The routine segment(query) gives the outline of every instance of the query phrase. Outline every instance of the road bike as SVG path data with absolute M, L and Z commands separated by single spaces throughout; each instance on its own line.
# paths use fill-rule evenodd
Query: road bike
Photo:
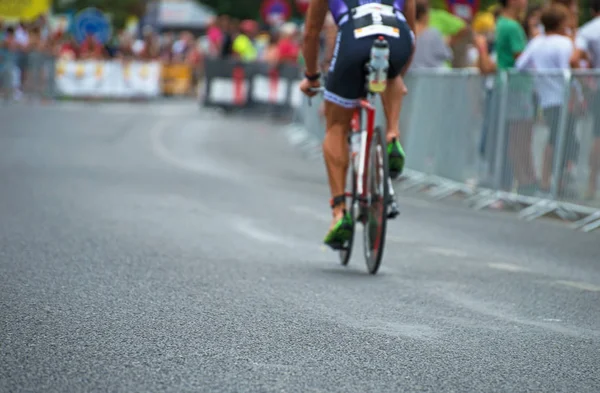
M 387 219 L 398 215 L 394 192 L 389 174 L 386 136 L 383 128 L 375 125 L 376 113 L 376 105 L 375 101 L 377 94 L 381 92 L 375 93 L 368 88 L 369 74 L 374 71 L 367 61 L 367 97 L 361 100 L 354 114 L 348 139 L 350 155 L 351 187 L 345 194 L 352 218 L 352 235 L 339 251 L 340 263 L 345 266 L 350 262 L 356 229 L 356 223 L 363 224 L 363 249 L 367 267 L 369 273 L 374 275 L 379 270 L 384 252 L 387 226 Z M 312 90 L 321 94 L 325 89 L 321 87 Z

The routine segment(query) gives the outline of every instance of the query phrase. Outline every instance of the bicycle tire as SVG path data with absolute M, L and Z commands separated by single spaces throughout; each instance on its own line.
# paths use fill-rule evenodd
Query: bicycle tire
M 354 204 L 357 199 L 356 196 L 356 172 L 353 167 L 351 162 L 351 189 L 352 196 L 347 197 L 347 201 L 350 200 L 350 204 L 346 204 L 347 209 L 351 212 L 352 218 L 352 234 L 346 245 L 344 249 L 340 250 L 339 253 L 340 262 L 342 266 L 347 266 L 351 258 L 354 239 L 356 224 L 356 217 L 354 217 Z M 351 160 L 353 159 L 351 156 Z
M 387 226 L 387 201 L 389 197 L 389 193 L 388 180 L 389 174 L 387 150 L 385 135 L 381 127 L 376 127 L 374 130 L 370 148 L 371 148 L 367 172 L 367 185 L 369 192 L 369 205 L 366 210 L 367 215 L 363 232 L 363 250 L 368 271 L 371 275 L 375 275 L 378 271 L 380 267 L 384 252 Z M 373 183 L 377 178 L 377 171 L 381 180 L 381 186 L 377 187 L 383 195 L 375 197 Z M 374 213 L 373 208 L 374 203 L 381 205 Z M 374 229 L 376 231 L 374 243 L 372 237 Z

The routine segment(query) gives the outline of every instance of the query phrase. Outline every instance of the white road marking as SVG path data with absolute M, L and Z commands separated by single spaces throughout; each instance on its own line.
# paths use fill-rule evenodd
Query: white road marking
M 303 216 L 309 216 L 320 221 L 329 223 L 331 219 L 329 216 L 329 218 L 324 214 L 314 209 L 304 206 L 292 206 L 290 209 L 295 213 L 296 213 Z
M 253 240 L 256 240 L 263 243 L 278 244 L 289 246 L 293 245 L 289 240 L 276 234 L 269 232 L 263 230 L 254 225 L 250 222 L 245 220 L 236 220 L 233 224 L 234 229 L 243 235 Z
M 494 269 L 512 272 L 529 272 L 532 270 L 527 269 L 527 268 L 516 265 L 505 263 L 488 263 L 487 267 Z
M 581 282 L 567 281 L 563 280 L 554 281 L 554 283 L 557 284 L 577 289 L 587 291 L 596 292 L 600 292 L 600 287 L 592 284 Z
M 600 335 L 600 331 L 583 329 L 573 326 L 559 325 L 555 323 L 551 323 L 544 321 L 526 319 L 519 316 L 502 307 L 501 304 L 489 303 L 467 296 L 455 293 L 444 291 L 442 295 L 444 300 L 459 306 L 481 314 L 501 320 L 506 323 L 511 323 L 538 328 L 573 337 L 589 336 L 597 337 Z
M 445 257 L 449 257 L 464 258 L 468 256 L 468 254 L 462 251 L 453 249 L 434 247 L 427 247 L 423 249 L 428 252 L 440 255 Z
M 237 181 L 243 181 L 244 177 L 240 174 L 224 169 L 223 166 L 212 162 L 199 152 L 187 152 L 185 158 L 178 156 L 165 146 L 163 142 L 163 136 L 167 127 L 172 122 L 164 120 L 158 120 L 150 131 L 150 138 L 153 151 L 162 160 L 169 164 L 184 170 L 216 176 L 223 178 L 235 179 Z M 194 146 L 190 146 L 188 142 L 185 146 L 181 145 L 187 149 L 195 147 L 202 139 L 206 137 L 206 124 L 203 124 L 203 129 L 201 128 L 194 130 Z

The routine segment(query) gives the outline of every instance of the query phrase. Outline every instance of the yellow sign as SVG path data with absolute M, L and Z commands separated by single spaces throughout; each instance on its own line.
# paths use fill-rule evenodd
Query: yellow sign
M 123 67 L 123 75 L 125 80 L 129 80 L 130 78 L 130 65 L 128 64 L 124 64 Z
M 97 63 L 95 69 L 95 76 L 97 79 L 101 79 L 103 76 L 103 66 L 101 63 Z
M 51 0 L 0 0 L 0 19 L 11 20 L 24 20 L 29 21 L 34 20 L 38 17 L 49 12 L 51 4 Z
M 144 64 L 141 68 L 139 72 L 140 77 L 143 79 L 144 79 L 148 78 L 149 74 L 148 68 L 147 65 Z
M 81 64 L 76 64 L 75 75 L 76 78 L 81 79 L 85 76 L 85 67 Z
M 192 71 L 189 66 L 181 64 L 179 65 L 176 64 L 172 65 L 164 65 L 162 69 L 162 73 L 161 77 L 162 81 L 162 88 L 163 92 L 169 95 L 187 95 L 191 88 L 192 76 Z
M 57 62 L 56 71 L 56 75 L 59 77 L 61 77 L 65 75 L 66 69 L 66 63 L 63 61 L 59 61 Z

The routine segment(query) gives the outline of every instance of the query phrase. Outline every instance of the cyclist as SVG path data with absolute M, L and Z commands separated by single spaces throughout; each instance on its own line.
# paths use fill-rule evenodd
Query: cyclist
M 310 98 L 318 93 L 311 89 L 320 87 L 320 76 L 318 64 L 319 38 L 327 13 L 331 12 L 338 29 L 335 49 L 324 92 L 325 103 L 326 133 L 323 144 L 323 150 L 332 198 L 333 221 L 323 242 L 335 249 L 351 237 L 351 216 L 346 212 L 345 199 L 345 184 L 349 160 L 348 133 L 354 110 L 365 95 L 365 65 L 368 61 L 374 40 L 380 36 L 386 36 L 390 49 L 388 79 L 388 87 L 381 95 L 387 122 L 387 138 L 390 173 L 396 176 L 403 171 L 405 154 L 399 140 L 399 115 L 405 88 L 402 77 L 410 62 L 414 48 L 415 0 L 311 0 L 305 23 L 303 53 L 306 67 L 305 77 L 299 88 Z

